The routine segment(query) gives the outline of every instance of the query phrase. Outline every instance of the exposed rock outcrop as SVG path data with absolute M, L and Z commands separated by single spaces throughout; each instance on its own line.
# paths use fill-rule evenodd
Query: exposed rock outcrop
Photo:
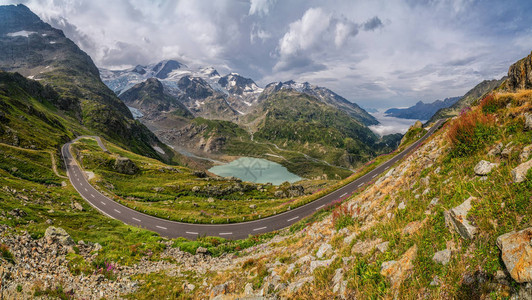
M 400 286 L 403 281 L 410 276 L 410 273 L 414 267 L 413 262 L 415 260 L 417 253 L 417 246 L 415 245 L 408 250 L 403 255 L 398 261 L 387 261 L 382 264 L 381 274 L 389 279 L 391 283 L 392 290 L 397 290 Z
M 532 282 L 532 227 L 516 232 L 515 231 L 504 234 L 497 238 L 497 245 L 501 251 L 502 259 L 508 271 L 514 280 L 519 283 Z
M 508 73 L 508 79 L 507 84 L 508 88 L 512 90 L 525 89 L 532 89 L 532 52 L 531 54 L 510 66 Z
M 453 228 L 465 239 L 473 239 L 473 238 L 477 231 L 477 227 L 473 226 L 467 219 L 467 215 L 469 211 L 472 207 L 471 202 L 477 198 L 470 197 L 457 207 L 451 209 L 444 212 L 446 226 Z

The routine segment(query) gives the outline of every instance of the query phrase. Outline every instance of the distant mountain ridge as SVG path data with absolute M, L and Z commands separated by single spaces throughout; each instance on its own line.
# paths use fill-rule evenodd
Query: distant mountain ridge
M 101 80 L 119 96 L 135 85 L 151 78 L 157 78 L 162 84 L 166 92 L 180 100 L 195 116 L 211 119 L 236 120 L 252 111 L 268 95 L 281 89 L 288 89 L 297 91 L 317 98 L 323 102 L 344 111 L 364 125 L 375 125 L 379 122 L 371 115 L 355 103 L 351 102 L 326 88 L 313 85 L 307 82 L 299 83 L 292 81 L 270 83 L 264 88 L 259 87 L 253 80 L 233 72 L 223 76 L 213 67 L 197 68 L 192 68 L 175 60 L 164 60 L 160 62 L 147 65 L 140 65 L 124 70 L 111 70 L 100 68 Z
M 417 102 L 415 105 L 407 108 L 392 108 L 385 111 L 385 114 L 388 116 L 406 119 L 429 120 L 438 110 L 444 108 L 449 107 L 458 101 L 462 97 L 450 97 L 443 100 L 437 100 L 431 103 L 425 103 L 422 101 Z
M 506 76 L 498 80 L 495 79 L 491 80 L 485 80 L 478 84 L 469 91 L 455 103 L 449 107 L 440 109 L 429 119 L 428 123 L 433 122 L 439 119 L 452 117 L 458 115 L 463 108 L 469 107 L 477 100 L 488 93 L 499 87 L 508 77 Z

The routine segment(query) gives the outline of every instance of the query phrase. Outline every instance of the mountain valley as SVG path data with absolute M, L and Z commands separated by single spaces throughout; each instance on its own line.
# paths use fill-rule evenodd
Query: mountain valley
M 97 67 L 92 58 L 60 30 L 43 21 L 25 5 L 0 5 L 0 299 L 422 299 L 532 299 L 532 54 L 506 67 L 508 75 L 498 80 L 484 80 L 464 95 L 428 104 L 421 102 L 410 108 L 388 110 L 391 115 L 429 121 L 414 123 L 405 134 L 379 135 L 369 127 L 379 125 L 379 121 L 359 105 L 322 86 L 288 79 L 259 86 L 253 79 L 232 72 L 222 75 L 213 67 L 199 67 L 173 58 L 120 70 Z M 296 179 L 275 184 L 215 174 L 213 166 L 224 166 L 231 161 L 249 178 L 257 178 L 268 171 L 268 161 Z M 351 24 L 353 36 L 367 34 L 387 30 L 390 22 L 375 17 L 372 23 Z M 330 19 L 336 34 L 343 33 L 344 19 Z M 304 25 L 305 18 L 288 26 L 293 31 Z M 297 55 L 305 56 L 303 45 L 297 48 Z M 287 35 L 283 42 L 289 42 L 296 35 Z M 335 40 L 336 46 L 351 47 Z M 310 12 L 322 17 L 317 9 Z

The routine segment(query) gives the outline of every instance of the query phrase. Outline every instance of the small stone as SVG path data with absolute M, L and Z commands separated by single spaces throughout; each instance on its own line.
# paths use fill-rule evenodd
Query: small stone
M 72 208 L 72 209 L 80 211 L 83 211 L 83 208 L 81 204 L 77 202 L 72 202 L 71 206 Z
M 528 170 L 532 167 L 532 159 L 528 161 L 521 164 L 515 168 L 511 171 L 512 178 L 515 183 L 519 183 L 524 181 L 526 178 Z
M 509 142 L 501 153 L 501 157 L 506 158 L 506 159 L 509 158 L 513 149 L 513 142 Z
M 525 162 L 529 157 L 532 152 L 532 144 L 523 148 L 523 149 L 519 157 L 521 162 Z
M 326 243 L 325 243 L 321 245 L 316 254 L 316 257 L 319 258 L 323 258 L 328 252 L 331 253 L 332 251 L 332 247 L 330 244 Z
M 488 162 L 490 161 L 481 160 L 474 168 L 475 175 L 484 176 L 490 173 L 494 167 L 498 166 L 500 164 Z
M 441 284 L 441 280 L 436 274 L 430 284 L 430 286 L 439 286 Z
M 398 206 L 399 211 L 400 210 L 402 210 L 406 209 L 406 205 L 403 200 Z
M 433 198 L 429 204 L 429 207 L 433 207 L 437 205 L 439 201 L 439 198 L 435 197 L 436 198 Z
M 525 127 L 524 125 L 525 130 L 532 130 L 532 113 L 526 113 L 524 114 L 525 122 Z
M 415 221 L 408 223 L 403 230 L 403 234 L 406 235 L 412 235 L 418 231 L 423 225 L 423 223 L 419 221 Z
M 254 294 L 253 287 L 252 283 L 247 283 L 245 286 L 244 291 L 244 295 L 246 296 L 250 296 Z
M 500 155 L 501 152 L 503 147 L 504 146 L 502 142 L 501 142 L 498 144 L 492 149 L 488 152 L 488 156 L 493 157 Z
M 381 253 L 385 253 L 387 251 L 389 246 L 389 242 L 387 241 L 382 243 L 381 243 L 376 246 L 377 250 L 379 250 Z
M 206 254 L 208 253 L 208 249 L 204 247 L 198 247 L 196 251 L 196 254 Z
M 249 208 L 254 209 L 258 208 L 257 207 L 255 204 L 251 204 L 250 206 L 249 204 Z
M 451 250 L 447 249 L 444 250 L 440 251 L 439 251 L 435 253 L 432 259 L 436 262 L 441 264 L 446 265 L 448 264 L 451 258 Z

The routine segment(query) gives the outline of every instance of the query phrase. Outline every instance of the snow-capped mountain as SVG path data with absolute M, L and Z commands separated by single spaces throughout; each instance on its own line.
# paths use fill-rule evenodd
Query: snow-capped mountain
M 207 117 L 213 114 L 211 107 L 216 103 L 217 111 L 222 107 L 227 106 L 226 112 L 235 112 L 219 117 L 223 119 L 232 119 L 240 114 L 246 114 L 256 101 L 263 90 L 252 79 L 244 77 L 236 73 L 231 73 L 222 77 L 214 67 L 197 68 L 191 68 L 175 60 L 165 60 L 158 63 L 144 66 L 140 65 L 124 70 L 116 70 L 100 69 L 100 74 L 103 82 L 119 96 L 135 85 L 145 81 L 150 78 L 157 78 L 162 84 L 167 93 L 181 100 L 195 115 Z

